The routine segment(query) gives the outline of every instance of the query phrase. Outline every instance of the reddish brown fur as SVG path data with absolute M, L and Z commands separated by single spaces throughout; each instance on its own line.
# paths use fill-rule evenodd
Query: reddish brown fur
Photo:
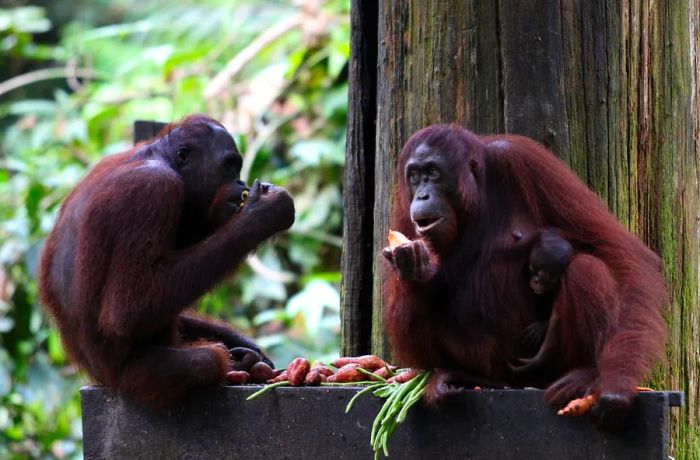
M 561 288 L 554 300 L 543 343 L 533 358 L 520 361 L 526 365 L 512 368 L 518 374 L 547 369 L 556 376 L 571 369 L 571 363 L 577 363 L 582 367 L 595 367 L 606 340 L 618 322 L 620 298 L 618 285 L 608 267 L 599 259 L 588 254 L 576 254 L 569 263 L 570 268 L 561 278 Z M 558 403 L 565 403 L 567 390 L 559 385 L 548 389 L 547 398 Z M 597 390 L 592 387 L 584 387 L 587 394 Z M 585 382 L 568 382 L 579 387 Z M 590 386 L 590 382 L 584 383 Z
M 661 313 L 668 300 L 658 257 L 618 222 L 601 201 L 568 167 L 545 148 L 529 138 L 512 135 L 477 136 L 456 126 L 439 125 L 426 128 L 413 135 L 402 149 L 397 168 L 399 181 L 391 227 L 412 239 L 418 238 L 408 211 L 411 199 L 404 175 L 404 165 L 417 147 L 424 143 L 437 149 L 465 179 L 470 166 L 477 171 L 478 190 L 466 190 L 463 179 L 453 205 L 460 214 L 456 240 L 452 247 L 436 253 L 440 270 L 431 283 L 405 282 L 389 271 L 385 279 L 386 323 L 392 348 L 401 365 L 422 368 L 456 368 L 482 378 L 511 385 L 551 385 L 547 398 L 554 404 L 590 393 L 630 394 L 662 355 L 666 327 Z M 518 333 L 532 321 L 538 299 L 528 290 L 523 268 L 527 263 L 527 251 L 519 251 L 518 243 L 512 236 L 513 229 L 529 233 L 545 226 L 561 229 L 576 251 L 555 307 L 561 315 L 564 353 L 555 377 L 542 382 L 515 377 L 506 364 L 514 355 Z M 595 344 L 595 363 L 585 358 L 585 344 Z M 615 283 L 612 288 L 598 283 Z
M 263 240 L 293 223 L 293 205 L 288 195 L 279 189 L 262 192 L 252 209 L 247 205 L 237 214 L 218 212 L 217 216 L 227 220 L 215 221 L 208 218 L 209 204 L 222 189 L 229 190 L 238 180 L 238 169 L 223 160 L 240 159 L 233 141 L 218 122 L 202 116 L 191 116 L 180 123 L 171 125 L 152 141 L 103 159 L 68 196 L 63 203 L 54 229 L 47 241 L 42 256 L 39 278 L 41 301 L 55 319 L 67 352 L 96 382 L 125 391 L 139 399 L 157 405 L 171 404 L 192 389 L 224 381 L 229 365 L 228 348 L 242 346 L 257 348 L 251 341 L 224 325 L 184 310 L 231 271 Z M 205 172 L 184 173 L 175 166 L 174 153 L 181 145 L 191 146 L 194 165 L 207 164 Z M 197 190 L 197 196 L 187 195 L 188 188 Z

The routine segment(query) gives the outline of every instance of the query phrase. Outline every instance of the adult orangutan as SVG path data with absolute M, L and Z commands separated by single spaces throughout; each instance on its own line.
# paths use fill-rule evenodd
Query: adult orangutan
M 435 125 L 415 133 L 404 146 L 398 162 L 398 188 L 394 204 L 391 228 L 407 235 L 412 242 L 383 249 L 390 267 L 386 280 L 386 325 L 395 356 L 405 366 L 438 370 L 427 391 L 428 400 L 440 400 L 449 390 L 449 382 L 546 387 L 545 398 L 550 404 L 559 405 L 588 394 L 599 398 L 591 413 L 595 423 L 612 429 L 622 425 L 633 403 L 635 388 L 662 354 L 666 329 L 662 313 L 668 299 L 658 257 L 619 223 L 595 194 L 549 151 L 531 139 L 512 135 L 478 136 L 457 126 Z M 534 319 L 541 298 L 529 288 L 527 265 L 531 244 L 513 235 L 532 234 L 546 226 L 561 230 L 574 249 L 552 309 L 558 316 L 560 348 L 545 377 L 513 372 L 508 363 L 519 357 L 518 336 Z
M 229 273 L 261 242 L 292 225 L 294 218 L 294 202 L 284 189 L 255 181 L 250 189 L 239 177 L 242 159 L 232 138 L 218 121 L 197 115 L 166 127 L 157 138 L 101 160 L 67 197 L 43 251 L 39 278 L 41 301 L 54 318 L 69 356 L 98 382 L 115 388 L 151 405 L 168 406 L 191 390 L 224 381 L 231 367 L 229 349 L 244 347 L 262 353 L 252 342 L 225 325 L 184 310 Z

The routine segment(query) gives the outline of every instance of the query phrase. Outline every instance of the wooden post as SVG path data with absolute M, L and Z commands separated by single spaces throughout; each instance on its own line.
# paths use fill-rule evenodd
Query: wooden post
M 372 265 L 375 258 L 371 241 L 366 235 L 371 235 L 374 225 L 373 205 L 374 201 L 375 123 L 376 117 L 377 61 L 377 0 L 356 0 L 351 5 L 351 51 L 349 67 L 349 103 L 343 205 L 343 248 L 341 264 L 342 273 L 341 334 L 341 356 L 355 356 L 369 353 L 371 348 L 370 338 L 372 323 Z
M 395 160 L 404 142 L 416 129 L 437 122 L 455 122 L 478 133 L 509 132 L 528 135 L 542 142 L 563 158 L 588 185 L 606 200 L 612 212 L 662 256 L 672 298 L 667 317 L 669 325 L 668 361 L 653 378 L 653 384 L 661 388 L 680 389 L 687 393 L 687 404 L 677 421 L 673 454 L 683 459 L 700 450 L 700 398 L 700 316 L 698 266 L 700 259 L 700 108 L 698 93 L 700 8 L 695 0 L 656 2 L 649 0 L 574 0 L 559 2 L 536 0 L 393 1 L 379 0 L 377 30 L 353 28 L 353 51 L 377 42 L 376 145 L 373 234 L 352 235 L 354 245 L 372 244 L 373 284 L 368 286 L 369 272 L 363 271 L 362 289 L 373 294 L 372 350 L 383 355 L 389 354 L 381 322 L 382 312 L 380 250 L 384 246 L 395 179 Z M 358 105 L 350 105 L 350 118 L 368 124 L 376 117 L 372 108 L 357 115 Z M 343 305 L 345 318 L 362 307 L 346 294 Z M 359 152 L 348 135 L 348 158 Z M 344 261 L 343 277 L 356 276 L 347 272 L 353 264 Z M 351 74 L 351 85 L 357 85 L 363 74 Z M 353 10 L 368 8 L 364 2 L 353 1 Z M 364 199 L 373 198 L 369 190 Z
M 138 120 L 134 122 L 134 143 L 145 141 L 151 139 L 159 134 L 162 129 L 167 125 L 167 123 L 155 121 L 150 121 Z

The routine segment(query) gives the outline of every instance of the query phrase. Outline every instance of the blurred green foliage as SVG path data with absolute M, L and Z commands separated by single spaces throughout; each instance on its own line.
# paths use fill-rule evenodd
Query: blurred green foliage
M 0 458 L 80 458 L 82 454 L 78 387 L 87 380 L 67 363 L 55 331 L 38 304 L 35 274 L 41 246 L 53 223 L 62 198 L 101 157 L 130 147 L 133 136 L 132 125 L 136 119 L 170 121 L 198 111 L 219 119 L 234 133 L 244 157 L 245 179 L 260 178 L 287 187 L 295 198 L 297 221 L 288 233 L 261 247 L 254 258 L 238 270 L 234 281 L 225 283 L 200 301 L 199 310 L 229 321 L 256 338 L 280 365 L 297 356 L 326 359 L 338 353 L 339 272 L 341 219 L 341 171 L 344 155 L 349 38 L 348 1 L 300 0 L 292 2 L 256 0 L 104 1 L 48 0 L 44 2 L 0 1 Z

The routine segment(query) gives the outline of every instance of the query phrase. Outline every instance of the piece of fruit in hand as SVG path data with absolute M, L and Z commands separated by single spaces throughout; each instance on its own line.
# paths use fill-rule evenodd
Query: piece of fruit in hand
M 403 244 L 410 243 L 411 240 L 401 233 L 397 231 L 389 230 L 388 235 L 388 240 L 390 248 L 394 248 L 398 246 Z

